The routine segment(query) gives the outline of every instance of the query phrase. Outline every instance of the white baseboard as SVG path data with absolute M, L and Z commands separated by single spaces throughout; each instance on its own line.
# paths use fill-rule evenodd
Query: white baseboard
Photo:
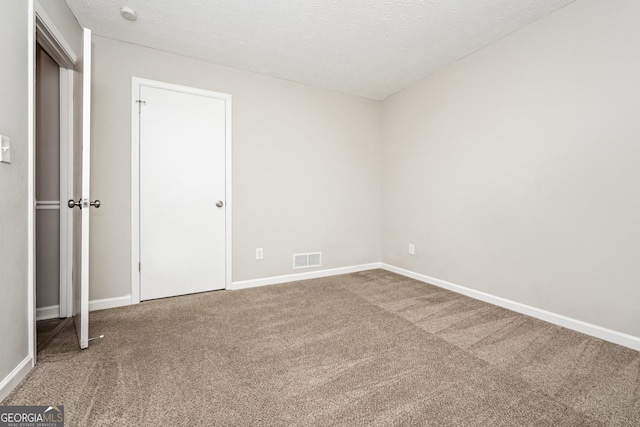
M 89 311 L 94 311 L 131 305 L 131 295 L 124 295 L 126 296 L 94 300 L 89 301 Z M 43 307 L 36 309 L 36 321 L 58 318 L 60 314 L 59 305 Z
M 30 372 L 33 367 L 33 360 L 31 356 L 27 356 L 21 363 L 0 382 L 0 403 L 5 399 L 26 376 Z
M 640 338 L 561 315 L 500 297 L 454 284 L 446 281 L 421 274 L 383 263 L 380 268 L 408 277 L 486 302 L 557 325 L 636 350 L 640 351 Z
M 131 305 L 131 295 L 124 295 L 126 296 L 94 300 L 89 301 L 89 311 L 93 311 L 119 307 Z
M 52 319 L 60 317 L 60 309 L 59 305 L 52 305 L 54 306 L 41 307 L 36 309 L 36 321 Z
M 353 266 L 308 272 L 269 277 L 265 278 L 233 282 L 231 287 L 228 289 L 235 290 L 244 289 L 268 285 L 278 284 L 296 281 L 327 277 L 364 271 L 381 268 L 381 263 L 371 263 Z

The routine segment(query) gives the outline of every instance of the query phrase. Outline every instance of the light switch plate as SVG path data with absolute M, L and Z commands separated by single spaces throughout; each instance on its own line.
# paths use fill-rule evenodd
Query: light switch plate
M 0 162 L 9 163 L 11 163 L 11 145 L 10 138 L 6 136 L 0 135 Z

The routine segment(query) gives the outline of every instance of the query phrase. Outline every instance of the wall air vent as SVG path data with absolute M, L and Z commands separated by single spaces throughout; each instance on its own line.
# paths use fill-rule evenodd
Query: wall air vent
M 311 253 L 293 254 L 293 269 L 299 269 L 317 267 L 321 267 L 321 252 L 314 252 L 316 253 Z

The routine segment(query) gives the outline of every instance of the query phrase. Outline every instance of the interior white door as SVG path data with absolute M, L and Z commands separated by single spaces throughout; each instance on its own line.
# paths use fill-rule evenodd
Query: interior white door
M 89 315 L 89 229 L 90 203 L 89 199 L 90 181 L 90 128 L 91 82 L 91 32 L 86 27 L 83 31 L 82 52 L 77 58 L 74 83 L 74 146 L 73 150 L 74 190 L 74 199 L 69 200 L 69 207 L 73 207 L 73 267 L 72 271 L 73 293 L 73 307 L 74 321 L 78 337 L 80 348 L 84 349 L 88 347 Z
M 225 144 L 226 108 L 225 99 L 171 86 L 164 87 L 140 85 L 140 114 L 140 298 L 146 300 L 225 288 L 225 208 Z

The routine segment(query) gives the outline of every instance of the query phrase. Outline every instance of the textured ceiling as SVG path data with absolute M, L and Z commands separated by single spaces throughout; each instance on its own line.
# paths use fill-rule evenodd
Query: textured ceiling
M 92 29 L 95 34 L 276 77 L 380 100 L 417 81 L 436 69 L 443 67 L 540 18 L 570 3 L 574 0 L 257 0 L 183 1 L 165 0 L 66 0 L 82 26 Z M 139 14 L 136 22 L 125 21 L 119 14 L 122 5 L 132 7 Z

